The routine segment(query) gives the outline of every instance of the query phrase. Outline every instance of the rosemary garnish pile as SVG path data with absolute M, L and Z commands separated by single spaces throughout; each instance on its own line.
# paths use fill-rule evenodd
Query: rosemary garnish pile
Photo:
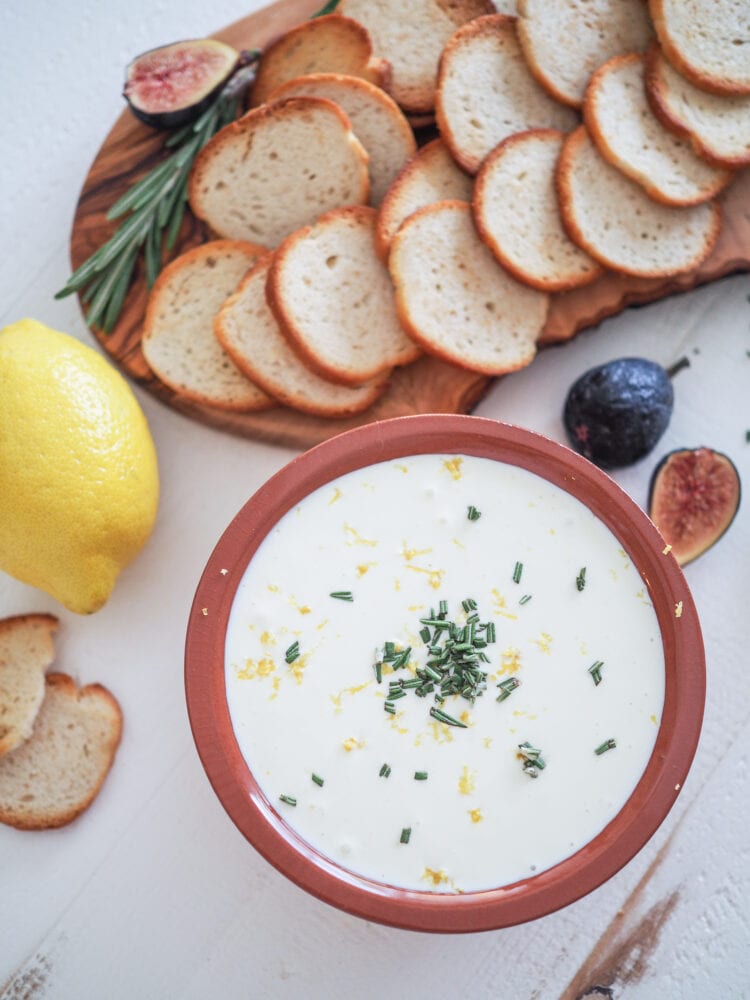
M 197 120 L 174 131 L 164 143 L 172 152 L 138 181 L 109 209 L 106 218 L 110 221 L 127 216 L 110 239 L 80 266 L 56 295 L 56 300 L 82 290 L 82 301 L 88 305 L 86 323 L 91 327 L 99 327 L 106 333 L 110 333 L 118 320 L 139 254 L 143 252 L 147 287 L 152 287 L 161 269 L 163 256 L 174 248 L 185 211 L 189 176 L 196 156 L 216 132 L 234 120 L 242 110 L 242 96 L 254 79 L 260 51 L 241 52 L 239 65 L 210 106 Z
M 432 608 L 428 617 L 420 619 L 422 627 L 420 635 L 428 650 L 428 658 L 425 666 L 416 668 L 415 677 L 405 680 L 390 680 L 384 708 L 387 713 L 396 714 L 395 702 L 412 690 L 417 697 L 425 697 L 432 693 L 439 707 L 450 695 L 458 695 L 473 703 L 486 689 L 487 672 L 479 665 L 490 661 L 484 649 L 496 640 L 495 625 L 492 621 L 481 623 L 475 599 L 468 598 L 462 602 L 463 611 L 468 615 L 464 625 L 448 619 L 448 601 L 440 601 L 437 613 Z M 382 681 L 383 665 L 388 664 L 394 672 L 407 667 L 412 650 L 410 646 L 398 652 L 394 642 L 385 642 L 375 665 L 375 672 L 378 683 Z M 429 714 L 438 721 L 465 729 L 465 724 L 446 713 L 442 708 L 433 706 Z

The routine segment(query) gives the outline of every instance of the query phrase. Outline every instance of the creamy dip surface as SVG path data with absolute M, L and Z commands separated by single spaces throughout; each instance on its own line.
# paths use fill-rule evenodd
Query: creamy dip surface
M 389 461 L 349 473 L 317 490 L 279 520 L 248 565 L 233 604 L 226 640 L 226 690 L 231 719 L 241 752 L 265 795 L 291 827 L 318 851 L 354 873 L 398 887 L 437 892 L 473 891 L 503 886 L 548 869 L 588 843 L 621 809 L 644 771 L 656 740 L 664 698 L 664 657 L 659 627 L 645 584 L 618 539 L 585 505 L 542 478 L 514 466 L 471 456 L 429 454 Z M 486 672 L 486 683 L 465 684 L 474 701 L 451 693 L 439 704 L 424 672 L 427 662 L 439 658 L 451 633 L 469 649 L 450 652 L 447 666 L 467 656 L 470 680 Z M 426 625 L 420 619 L 439 620 L 441 607 L 452 628 Z M 429 714 L 440 709 L 463 728 Z M 399 696 L 394 683 L 411 682 Z

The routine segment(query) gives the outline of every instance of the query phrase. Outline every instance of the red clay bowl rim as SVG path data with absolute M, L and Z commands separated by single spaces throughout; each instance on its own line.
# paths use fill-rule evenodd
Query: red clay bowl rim
M 687 776 L 699 739 L 705 698 L 705 663 L 697 611 L 681 571 L 655 527 L 633 500 L 607 475 L 568 448 L 528 430 L 473 416 L 424 415 L 401 417 L 368 425 L 334 437 L 291 461 L 260 488 L 234 518 L 215 547 L 199 583 L 188 623 L 185 657 L 185 680 L 188 711 L 195 744 L 211 785 L 233 822 L 260 854 L 301 888 L 344 911 L 384 924 L 421 931 L 474 932 L 514 925 L 546 915 L 596 889 L 629 862 L 653 835 L 670 810 Z M 618 536 L 647 586 L 662 631 L 666 668 L 665 704 L 655 746 L 643 776 L 621 811 L 592 842 L 553 868 L 511 885 L 485 891 L 451 895 L 407 890 L 376 883 L 339 867 L 316 851 L 288 826 L 254 781 L 235 741 L 227 704 L 225 682 L 225 633 L 234 595 L 251 556 L 278 519 L 313 490 L 344 473 L 371 464 L 419 453 L 466 454 L 488 457 L 527 468 L 579 498 Z

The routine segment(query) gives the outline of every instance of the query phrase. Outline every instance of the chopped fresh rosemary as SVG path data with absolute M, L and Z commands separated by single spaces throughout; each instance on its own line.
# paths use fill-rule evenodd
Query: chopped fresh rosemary
M 281 801 L 293 807 L 297 805 L 297 800 L 293 797 L 285 794 L 279 795 L 280 801 Z
M 428 771 L 416 771 L 414 774 L 414 780 L 420 781 L 424 781 L 428 779 Z
M 541 755 L 541 750 L 534 747 L 527 741 L 525 741 L 517 746 L 523 761 L 523 771 L 529 776 L 533 778 L 538 777 L 538 772 L 546 767 L 546 763 Z
M 483 666 L 491 661 L 484 650 L 491 644 L 496 642 L 496 627 L 493 621 L 481 622 L 475 598 L 468 597 L 460 603 L 466 618 L 463 623 L 451 620 L 447 601 L 440 600 L 437 615 L 434 608 L 419 620 L 422 627 L 419 634 L 426 650 L 426 661 L 418 666 L 411 660 L 412 646 L 397 650 L 396 642 L 386 641 L 376 652 L 375 670 L 378 683 L 382 681 L 382 664 L 390 664 L 393 672 L 407 667 L 411 676 L 401 680 L 390 679 L 383 710 L 392 715 L 396 713 L 394 702 L 411 690 L 421 699 L 432 693 L 436 705 L 440 706 L 450 697 L 459 696 L 472 703 L 483 694 L 487 686 L 487 673 Z M 466 729 L 466 724 L 433 705 L 429 714 L 440 722 Z
M 516 561 L 515 565 L 512 578 L 514 583 L 518 584 L 520 582 L 523 570 L 523 563 Z
M 348 591 L 335 591 L 337 592 L 332 592 L 328 595 L 332 598 L 350 602 L 353 601 L 353 596 L 352 592 Z
M 500 693 L 496 700 L 499 702 L 506 700 L 515 689 L 520 686 L 520 681 L 514 676 L 498 683 L 497 687 L 500 688 Z
M 384 763 L 381 768 L 379 772 L 379 776 L 387 778 L 391 775 L 391 767 L 386 763 Z
M 292 645 L 289 646 L 285 653 L 285 659 L 287 664 L 291 664 L 300 656 L 299 647 L 299 642 L 295 641 Z
M 605 662 L 596 660 L 588 670 L 591 675 L 596 687 L 600 684 L 602 679 L 601 672 L 601 668 Z
M 481 517 L 481 513 L 475 506 L 471 505 L 468 508 L 467 514 L 468 520 L 473 521 L 477 520 Z
M 410 839 L 411 833 L 411 828 L 403 828 L 401 832 L 400 843 L 404 844 L 408 844 Z
M 606 752 L 612 749 L 616 748 L 616 741 L 614 738 L 610 738 L 598 746 L 594 751 L 596 755 L 601 755 Z
M 311 778 L 314 783 L 320 787 L 323 787 L 324 783 L 324 779 L 318 775 L 312 772 Z
M 586 567 L 582 567 L 576 579 L 576 586 L 578 591 L 580 592 L 584 590 L 586 583 Z
M 519 601 L 519 605 L 524 605 L 529 602 L 532 598 L 532 596 L 528 594 L 525 594 Z
M 169 154 L 127 190 L 109 209 L 106 219 L 113 220 L 126 216 L 109 240 L 92 254 L 71 276 L 54 298 L 60 299 L 76 292 L 82 292 L 82 299 L 88 306 L 86 324 L 110 333 L 117 322 L 140 254 L 144 256 L 145 277 L 148 288 L 152 287 L 162 267 L 163 259 L 175 246 L 186 206 L 188 179 L 196 156 L 216 132 L 234 120 L 243 110 L 242 97 L 255 78 L 260 50 L 241 52 L 238 67 L 210 105 L 195 121 L 172 132 L 164 144 Z
M 444 712 L 440 709 L 433 706 L 430 710 L 429 714 L 438 721 L 448 725 L 463 728 L 467 728 L 466 724 Z

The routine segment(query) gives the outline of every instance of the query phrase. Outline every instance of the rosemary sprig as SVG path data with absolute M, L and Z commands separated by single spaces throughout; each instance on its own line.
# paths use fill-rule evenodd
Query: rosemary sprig
M 112 205 L 107 214 L 107 220 L 125 218 L 108 241 L 91 255 L 72 275 L 55 297 L 60 299 L 76 292 L 82 292 L 82 299 L 88 306 L 85 322 L 91 327 L 99 327 L 106 333 L 111 332 L 119 317 L 139 255 L 143 253 L 146 283 L 151 289 L 160 271 L 164 255 L 174 248 L 185 211 L 189 175 L 197 155 L 215 133 L 235 119 L 242 110 L 241 97 L 254 80 L 260 51 L 253 50 L 241 52 L 239 66 L 211 104 L 195 121 L 173 132 L 164 143 L 170 154 L 142 177 Z

